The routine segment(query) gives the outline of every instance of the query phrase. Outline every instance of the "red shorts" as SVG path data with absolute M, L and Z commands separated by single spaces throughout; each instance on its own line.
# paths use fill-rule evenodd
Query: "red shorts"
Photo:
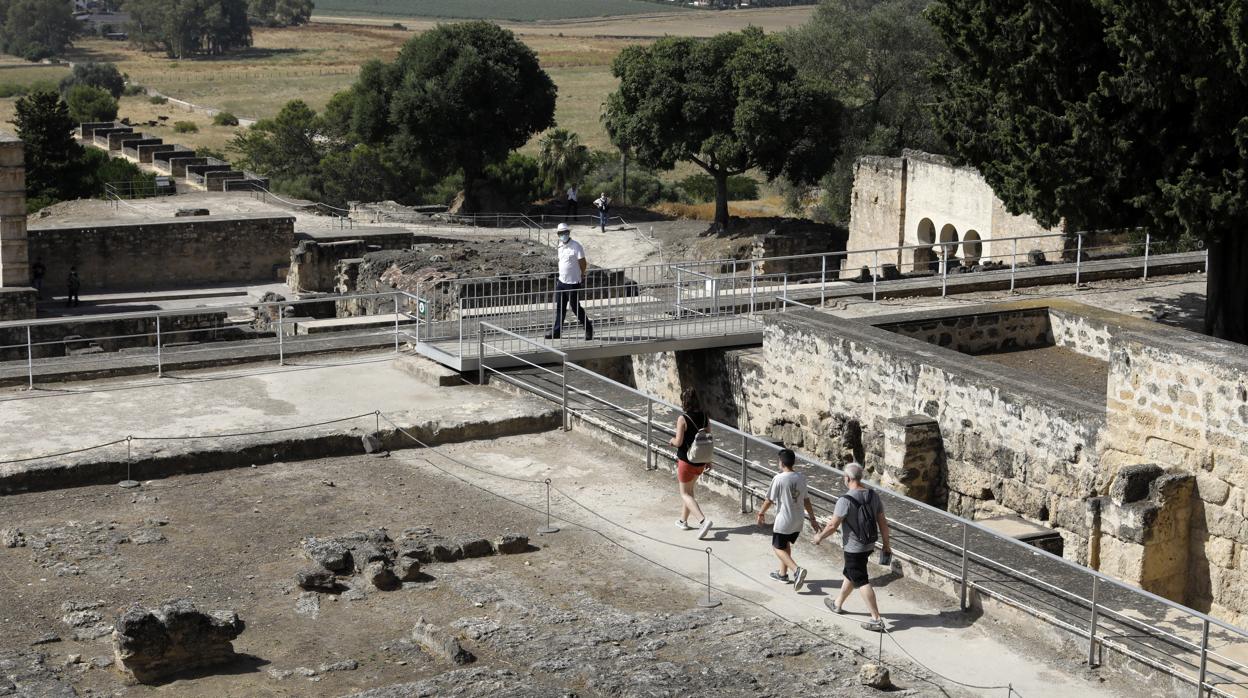
M 694 464 L 678 459 L 677 462 L 677 472 L 678 482 L 683 483 L 693 482 L 705 471 L 705 464 Z

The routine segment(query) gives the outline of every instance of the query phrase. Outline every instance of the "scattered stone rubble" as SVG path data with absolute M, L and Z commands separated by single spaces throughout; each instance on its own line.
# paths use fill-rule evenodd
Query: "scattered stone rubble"
M 245 625 L 233 611 L 216 611 L 205 613 L 198 611 L 190 599 L 176 599 L 165 603 L 155 610 L 134 606 L 121 616 L 112 637 L 115 658 L 119 671 L 137 683 L 149 684 L 188 670 L 215 666 L 232 662 L 237 658 L 231 642 L 243 631 Z
M 384 591 L 399 589 L 403 584 L 422 581 L 421 565 L 502 554 L 524 553 L 529 547 L 527 536 L 506 533 L 494 540 L 472 536 L 450 539 L 434 534 L 430 527 L 405 529 L 396 543 L 384 529 L 369 529 L 328 538 L 309 537 L 302 542 L 303 553 L 314 564 L 295 573 L 295 584 L 309 592 L 342 593 L 346 599 L 361 598 L 361 587 L 369 586 Z M 315 614 L 311 602 L 301 595 L 302 613 Z

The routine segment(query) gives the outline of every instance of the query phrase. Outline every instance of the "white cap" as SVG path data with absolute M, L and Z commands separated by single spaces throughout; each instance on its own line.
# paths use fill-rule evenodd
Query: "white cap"
M 565 223 L 559 223 L 555 231 L 558 233 L 570 232 L 569 226 Z

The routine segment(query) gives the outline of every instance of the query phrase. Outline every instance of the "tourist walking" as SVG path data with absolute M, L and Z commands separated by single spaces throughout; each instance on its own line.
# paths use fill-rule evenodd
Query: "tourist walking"
M 694 388 L 685 388 L 681 394 L 681 406 L 682 414 L 677 418 L 674 437 L 668 443 L 676 448 L 678 486 L 682 502 L 680 516 L 675 525 L 682 530 L 691 530 L 689 523 L 695 515 L 698 522 L 698 538 L 703 540 L 711 528 L 713 522 L 705 516 L 694 495 L 696 481 L 701 474 L 711 467 L 711 462 L 699 463 L 692 462 L 690 452 L 699 430 L 703 430 L 706 434 L 710 435 L 710 425 L 708 416 L 702 411 L 698 396 Z
M 866 629 L 878 632 L 884 631 L 884 624 L 879 612 L 876 597 L 868 576 L 867 563 L 877 539 L 882 541 L 883 553 L 881 563 L 886 564 L 891 560 L 890 531 L 885 515 L 883 503 L 877 492 L 862 485 L 863 469 L 861 465 L 852 462 L 844 466 L 843 479 L 848 491 L 837 500 L 832 518 L 827 525 L 812 541 L 816 545 L 831 535 L 843 524 L 844 581 L 836 600 L 826 599 L 825 604 L 836 614 L 844 613 L 844 603 L 855 588 L 859 588 L 872 619 L 863 625 Z
M 555 317 L 552 329 L 544 335 L 546 339 L 556 339 L 561 337 L 562 327 L 566 308 L 570 303 L 578 320 L 584 325 L 585 340 L 593 340 L 593 325 L 580 303 L 580 298 L 587 272 L 587 261 L 583 248 L 580 243 L 571 239 L 570 228 L 566 223 L 560 223 L 557 227 L 559 242 L 557 247 L 558 269 L 554 299 L 555 309 Z
M 764 525 L 766 512 L 775 504 L 776 514 L 772 527 L 772 549 L 780 563 L 779 571 L 770 573 L 771 578 L 781 582 L 793 584 L 795 590 L 801 590 L 807 575 L 807 570 L 796 563 L 792 555 L 792 546 L 798 538 L 803 524 L 803 510 L 813 530 L 818 531 L 819 527 L 808 491 L 806 474 L 794 471 L 795 453 L 787 448 L 778 453 L 778 461 L 781 471 L 773 478 L 766 498 L 756 516 L 758 525 Z M 793 577 L 789 577 L 789 570 L 793 571 Z
M 37 298 L 41 300 L 44 280 L 46 273 L 46 268 L 40 257 L 31 267 L 31 282 L 32 286 L 37 292 Z
M 78 306 L 80 302 L 79 297 L 81 282 L 75 267 L 71 266 L 67 278 L 67 296 L 66 307 Z
M 601 232 L 605 233 L 605 227 L 611 202 L 611 200 L 604 191 L 593 203 L 598 212 L 600 226 Z
M 579 194 L 576 183 L 572 183 L 566 192 L 567 206 L 567 214 L 570 218 L 570 222 L 575 222 L 575 218 L 578 213 L 578 198 Z

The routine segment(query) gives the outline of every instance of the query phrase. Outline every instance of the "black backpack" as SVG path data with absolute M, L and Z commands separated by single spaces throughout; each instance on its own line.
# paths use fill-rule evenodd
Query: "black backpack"
M 862 543 L 871 546 L 878 540 L 878 533 L 877 514 L 880 509 L 876 505 L 878 494 L 871 488 L 865 503 L 859 502 L 857 498 L 846 493 L 840 498 L 848 502 L 850 509 L 843 521 L 845 528 L 843 532 L 846 541 L 850 532 Z

